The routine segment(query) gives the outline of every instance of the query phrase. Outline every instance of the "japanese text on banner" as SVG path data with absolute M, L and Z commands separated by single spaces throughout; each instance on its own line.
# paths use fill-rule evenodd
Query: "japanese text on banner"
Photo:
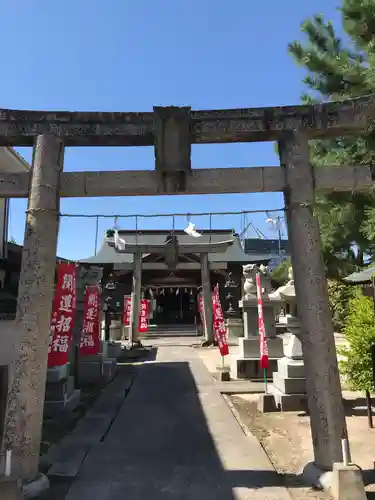
M 225 356 L 229 354 L 229 348 L 227 338 L 227 330 L 225 325 L 224 316 L 220 300 L 219 292 L 219 288 L 216 286 L 212 295 L 213 307 L 213 325 L 215 340 L 217 341 L 221 356 Z
M 76 305 L 76 265 L 73 263 L 59 263 L 57 271 L 57 281 L 54 299 L 51 326 L 51 330 L 48 360 L 48 367 L 64 365 L 68 362 L 69 355 L 69 351 L 72 335 Z
M 146 333 L 148 330 L 148 321 L 149 305 L 149 301 L 143 298 L 140 302 L 139 323 L 139 332 L 142 333 Z
M 124 319 L 123 317 L 124 326 L 129 326 L 131 321 L 131 317 L 132 301 L 131 296 L 124 296 Z
M 262 290 L 261 285 L 260 275 L 258 272 L 256 275 L 257 298 L 258 304 L 258 324 L 260 343 L 260 367 L 267 370 L 269 363 L 268 352 L 268 348 L 265 329 L 263 310 Z
M 149 303 L 149 300 L 145 299 L 141 299 L 140 304 L 139 316 L 138 321 L 138 329 L 140 333 L 146 333 L 148 330 Z M 124 326 L 129 326 L 131 322 L 132 306 L 132 300 L 131 296 L 124 296 Z
M 84 305 L 84 318 L 80 346 L 80 355 L 95 355 L 101 353 L 100 338 L 100 291 L 98 286 L 93 285 L 86 287 Z

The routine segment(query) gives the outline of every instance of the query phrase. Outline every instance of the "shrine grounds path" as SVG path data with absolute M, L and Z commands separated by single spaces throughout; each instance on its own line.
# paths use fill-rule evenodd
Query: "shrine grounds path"
M 139 365 L 137 377 L 115 420 L 104 440 L 90 451 L 78 476 L 71 487 L 66 500 L 166 500 L 170 499 L 187 500 L 290 500 L 290 496 L 257 440 L 245 435 L 193 347 L 188 345 L 195 340 L 178 338 L 161 340 L 153 339 L 152 344 L 157 347 L 156 359 Z

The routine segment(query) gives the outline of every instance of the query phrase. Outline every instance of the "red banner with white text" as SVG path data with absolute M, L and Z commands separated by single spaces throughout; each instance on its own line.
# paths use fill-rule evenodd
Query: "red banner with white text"
M 138 330 L 141 333 L 146 333 L 148 330 L 149 303 L 149 300 L 145 299 L 141 299 L 140 304 Z M 131 296 L 124 296 L 124 326 L 129 326 L 131 322 L 132 300 Z
M 101 353 L 100 336 L 100 291 L 98 285 L 86 286 L 84 305 L 84 318 L 80 346 L 80 354 L 85 356 L 88 355 L 95 355 Z
M 148 330 L 148 323 L 149 305 L 149 301 L 146 299 L 141 299 L 140 303 L 139 320 L 139 332 L 142 333 L 146 333 Z
M 131 317 L 132 301 L 131 296 L 124 296 L 124 315 L 123 322 L 124 326 L 129 326 L 131 321 Z
M 229 348 L 227 338 L 227 330 L 225 326 L 224 315 L 222 307 L 220 302 L 219 291 L 218 285 L 216 286 L 212 295 L 213 307 L 213 321 L 214 337 L 218 344 L 221 356 L 225 356 L 229 354 Z
M 68 363 L 69 355 L 69 348 L 71 343 L 74 318 L 76 307 L 76 264 L 72 263 L 59 263 L 57 271 L 57 281 L 53 306 L 53 310 L 51 324 L 51 335 L 48 358 L 48 366 L 50 367 L 63 365 Z
M 268 352 L 268 348 L 265 329 L 263 310 L 262 290 L 261 285 L 260 275 L 258 272 L 256 275 L 257 298 L 258 306 L 258 326 L 260 342 L 260 367 L 267 370 L 269 363 Z

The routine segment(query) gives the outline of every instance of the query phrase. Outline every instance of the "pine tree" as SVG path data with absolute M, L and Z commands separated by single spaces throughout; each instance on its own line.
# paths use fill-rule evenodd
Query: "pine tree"
M 309 103 L 333 100 L 340 100 L 375 93 L 375 0 L 344 0 L 341 8 L 343 27 L 349 41 L 344 41 L 337 36 L 334 26 L 320 15 L 304 22 L 301 28 L 306 37 L 306 43 L 295 41 L 289 45 L 289 51 L 298 64 L 306 68 L 308 73 L 303 80 L 309 91 L 301 97 L 304 103 Z M 375 237 L 375 191 L 365 193 L 335 193 L 324 196 L 319 195 L 317 210 L 319 217 L 324 250 L 327 258 L 337 262 L 329 266 L 331 271 L 340 270 L 341 264 L 355 263 L 362 266 L 364 253 L 372 254 L 374 249 L 372 241 Z M 316 165 L 375 165 L 375 125 L 371 122 L 362 137 L 351 136 L 313 141 L 311 151 L 311 162 Z M 337 261 L 335 254 L 345 255 L 345 259 Z M 353 252 L 353 244 L 358 248 L 357 256 Z

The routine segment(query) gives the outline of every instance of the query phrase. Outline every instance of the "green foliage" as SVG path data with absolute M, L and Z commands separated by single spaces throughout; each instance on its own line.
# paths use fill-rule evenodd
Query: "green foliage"
M 303 102 L 310 103 L 331 100 L 340 100 L 375 93 L 375 0 L 343 0 L 341 10 L 343 27 L 349 39 L 348 44 L 337 36 L 333 24 L 320 15 L 316 16 L 302 24 L 301 29 L 305 36 L 306 42 L 295 41 L 289 45 L 289 51 L 297 63 L 308 71 L 304 81 L 308 91 L 302 97 Z M 341 277 L 336 267 L 350 263 L 363 266 L 363 254 L 374 254 L 375 224 L 375 192 L 372 190 L 366 193 L 335 193 L 319 197 L 317 209 L 325 255 L 344 254 L 344 259 L 327 267 L 330 276 Z M 375 126 L 373 121 L 361 137 L 354 136 L 323 139 L 312 142 L 311 160 L 314 165 L 375 165 Z M 354 244 L 360 251 L 355 256 L 352 250 Z
M 373 392 L 372 370 L 371 347 L 375 342 L 375 320 L 373 299 L 362 295 L 350 300 L 347 318 L 344 330 L 345 337 L 349 345 L 347 348 L 338 349 L 340 354 L 347 358 L 340 362 L 340 368 L 350 389 L 358 391 L 368 391 Z
M 288 275 L 289 269 L 291 266 L 291 262 L 290 258 L 288 258 L 280 263 L 273 271 L 271 274 L 271 278 L 272 286 L 276 288 L 277 288 L 285 284 L 288 280 Z
M 331 311 L 334 328 L 336 332 L 341 332 L 345 326 L 348 310 L 350 300 L 358 296 L 360 292 L 360 288 L 356 286 L 350 285 L 334 280 L 330 280 L 328 283 L 329 305 Z

